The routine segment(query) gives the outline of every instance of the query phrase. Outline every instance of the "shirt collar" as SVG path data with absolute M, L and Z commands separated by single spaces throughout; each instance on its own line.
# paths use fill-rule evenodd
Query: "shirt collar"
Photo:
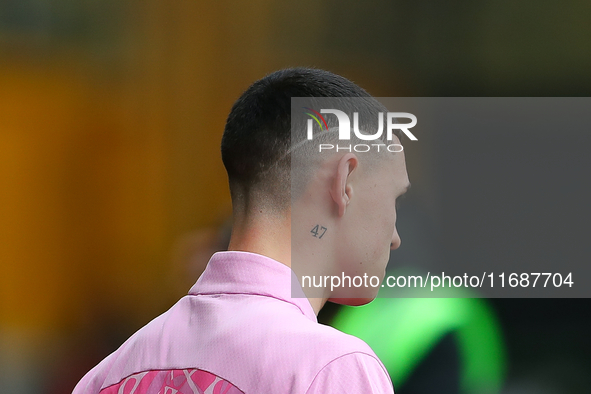
M 295 274 L 289 267 L 273 259 L 256 253 L 237 251 L 215 252 L 211 258 L 205 270 L 193 287 L 189 290 L 189 294 L 248 294 L 272 297 L 292 304 L 299 308 L 304 315 L 316 323 L 317 318 L 309 301 L 305 296 Z M 292 285 L 293 293 L 296 297 L 292 297 Z

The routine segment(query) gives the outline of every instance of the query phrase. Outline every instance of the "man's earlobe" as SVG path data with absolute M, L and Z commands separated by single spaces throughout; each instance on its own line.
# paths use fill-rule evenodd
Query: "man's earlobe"
M 358 163 L 358 160 L 355 154 L 351 153 L 346 153 L 339 161 L 334 176 L 334 180 L 330 190 L 331 197 L 337 206 L 338 217 L 345 215 L 347 205 L 349 204 L 353 195 L 353 189 L 349 177 L 357 167 Z

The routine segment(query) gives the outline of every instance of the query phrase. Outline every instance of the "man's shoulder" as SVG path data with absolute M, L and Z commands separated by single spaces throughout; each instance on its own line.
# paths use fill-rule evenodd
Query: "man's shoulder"
M 278 352 L 273 355 L 278 358 L 287 358 L 304 360 L 318 372 L 334 361 L 346 357 L 338 363 L 345 362 L 354 358 L 344 356 L 352 355 L 363 358 L 368 357 L 380 361 L 369 345 L 359 338 L 342 332 L 332 327 L 312 321 L 302 316 L 298 324 L 280 323 L 274 326 L 273 333 L 269 337 L 277 348 L 290 349 L 287 353 Z
M 394 394 L 393 386 L 389 376 L 383 365 L 376 356 L 361 352 L 353 352 L 341 356 L 333 360 L 322 368 L 313 378 L 305 394 L 311 394 L 320 393 L 325 394 L 347 392 L 359 393 Z
M 372 393 L 393 393 L 393 387 L 387 371 L 372 349 L 362 340 L 354 336 L 342 332 L 332 327 L 313 322 L 299 326 L 299 332 L 286 333 L 301 340 L 302 345 L 297 356 L 302 358 L 309 364 L 308 375 L 309 386 L 305 393 L 361 392 Z
M 362 340 L 357 337 L 344 333 L 330 326 L 314 322 L 309 322 L 311 323 L 302 325 L 299 332 L 294 333 L 295 336 L 304 336 L 309 347 L 320 348 L 332 356 L 337 357 L 352 353 L 363 353 L 371 356 L 375 356 L 373 350 Z
M 371 348 L 362 340 L 356 337 L 342 332 L 336 329 L 313 320 L 296 310 L 295 306 L 276 301 L 285 304 L 286 308 L 276 309 L 258 309 L 257 313 L 250 315 L 248 320 L 257 327 L 251 334 L 268 343 L 272 343 L 278 349 L 287 349 L 303 356 L 317 354 L 316 360 L 321 363 L 329 362 L 333 359 L 349 353 L 362 353 L 375 356 Z M 274 356 L 283 357 L 286 353 L 276 352 Z M 247 323 L 247 320 L 235 322 L 238 324 Z

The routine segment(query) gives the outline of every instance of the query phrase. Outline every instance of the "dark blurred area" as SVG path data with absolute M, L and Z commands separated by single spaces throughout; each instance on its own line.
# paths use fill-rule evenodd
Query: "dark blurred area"
M 212 251 L 223 249 L 224 237 L 218 233 L 230 211 L 230 200 L 219 149 L 225 118 L 234 100 L 251 82 L 276 69 L 291 66 L 314 66 L 342 74 L 377 96 L 589 96 L 591 91 L 591 3 L 583 1 L 546 2 L 522 1 L 325 1 L 176 2 L 93 0 L 0 0 L 0 391 L 4 394 L 69 393 L 81 376 L 143 325 L 173 304 L 193 284 Z M 506 187 L 473 188 L 456 180 L 478 175 L 478 167 L 467 171 L 454 156 L 442 154 L 437 146 L 416 145 L 406 153 L 412 190 L 398 224 L 403 243 L 393 261 L 433 260 L 472 256 L 480 250 L 474 221 L 451 220 L 463 213 L 462 199 L 471 210 L 486 209 L 469 203 L 475 199 L 496 202 L 512 211 L 528 213 L 513 219 L 519 226 L 490 217 L 489 234 L 531 229 L 526 223 L 535 223 L 549 241 L 553 223 L 534 220 L 540 205 L 514 205 Z M 577 393 L 589 391 L 591 364 L 591 302 L 587 299 L 493 299 L 487 301 L 500 326 L 507 357 L 501 393 Z M 458 357 L 436 355 L 421 366 L 433 372 L 460 363 Z M 565 185 L 560 204 L 589 183 L 585 168 L 564 168 L 581 174 L 579 189 Z M 475 139 L 472 155 L 493 154 Z M 447 348 L 454 340 L 445 334 L 435 351 Z M 542 206 L 560 209 L 551 192 Z M 458 142 L 452 133 L 438 140 L 444 146 Z M 536 142 L 539 150 L 553 146 L 549 137 Z M 588 138 L 574 136 L 580 154 Z M 321 314 L 320 321 L 331 322 L 331 306 Z M 495 179 L 492 173 L 493 181 L 524 186 L 514 179 Z M 450 393 L 458 388 L 454 382 L 437 392 Z M 502 154 L 519 155 L 519 144 Z M 564 241 L 569 228 L 555 228 Z

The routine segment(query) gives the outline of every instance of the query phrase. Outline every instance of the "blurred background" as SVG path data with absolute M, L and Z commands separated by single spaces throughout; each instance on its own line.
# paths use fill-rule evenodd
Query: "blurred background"
M 441 1 L 332 0 L 287 2 L 270 0 L 230 1 L 0 0 L 0 393 L 70 393 L 80 377 L 145 323 L 171 306 L 193 284 L 212 251 L 223 249 L 230 211 L 229 191 L 218 147 L 231 104 L 250 83 L 276 69 L 291 66 L 316 66 L 347 76 L 376 96 L 590 96 L 591 88 L 591 2 L 581 1 Z M 485 324 L 475 331 L 489 333 L 470 342 L 472 350 L 493 342 L 493 381 L 487 391 L 509 393 L 586 393 L 591 383 L 591 302 L 586 299 L 493 299 L 473 308 Z M 429 259 L 441 253 L 451 256 L 474 230 L 465 222 L 452 222 L 453 236 L 439 237 L 447 228 L 447 204 L 458 195 L 454 164 L 434 146 L 420 146 L 406 153 L 413 191 L 400 215 L 401 259 Z M 447 377 L 461 376 L 468 363 L 455 353 L 437 353 L 437 346 L 453 348 L 446 338 L 464 324 L 450 318 L 454 323 L 432 323 L 440 329 L 429 346 L 440 356 L 418 367 L 428 356 L 410 354 L 405 377 L 393 377 L 397 393 L 433 392 L 409 381 L 433 381 L 430 374 L 455 360 L 456 370 L 446 370 Z M 453 380 L 438 387 L 440 393 L 466 392 L 470 388 Z M 329 306 L 319 320 L 332 324 L 339 311 Z M 570 136 L 581 153 L 587 141 Z M 574 190 L 563 195 L 564 202 L 581 193 Z M 414 314 L 423 314 L 421 305 L 409 305 Z M 434 309 L 456 311 L 460 306 L 446 305 Z M 486 198 L 497 201 L 494 190 L 486 189 Z M 505 197 L 510 212 L 520 210 Z M 479 249 L 478 242 L 471 243 L 470 254 Z M 555 234 L 544 233 L 549 245 Z M 557 231 L 566 237 L 569 228 Z M 579 176 L 585 186 L 589 178 Z

